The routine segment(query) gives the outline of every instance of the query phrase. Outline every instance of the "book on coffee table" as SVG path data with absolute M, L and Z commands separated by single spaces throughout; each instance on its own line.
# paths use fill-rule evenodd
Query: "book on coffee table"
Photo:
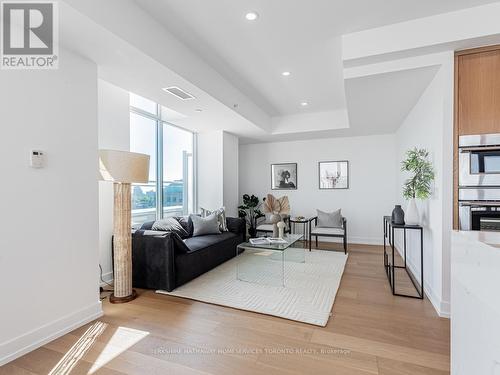
M 283 239 L 279 238 L 260 237 L 258 238 L 253 238 L 249 239 L 249 242 L 253 245 L 257 245 L 276 244 L 282 244 L 287 243 L 287 241 Z

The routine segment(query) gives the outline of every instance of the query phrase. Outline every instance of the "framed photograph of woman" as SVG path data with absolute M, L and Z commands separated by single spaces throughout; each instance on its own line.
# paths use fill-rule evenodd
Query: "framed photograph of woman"
M 297 190 L 297 163 L 283 163 L 279 164 L 271 164 L 271 190 Z
M 319 162 L 319 189 L 349 189 L 349 162 L 344 160 L 345 161 L 331 161 Z

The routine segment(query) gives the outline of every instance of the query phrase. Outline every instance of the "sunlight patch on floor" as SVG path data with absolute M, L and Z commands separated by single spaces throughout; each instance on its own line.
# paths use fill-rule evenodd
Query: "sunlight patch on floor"
M 88 372 L 88 374 L 92 374 L 112 360 L 147 336 L 149 332 L 134 329 L 126 327 L 118 327 L 109 341 L 108 341 L 96 360 Z
M 87 352 L 106 328 L 108 324 L 98 321 L 90 326 L 87 330 L 69 350 L 48 374 L 49 375 L 69 375 L 80 359 L 84 357 Z

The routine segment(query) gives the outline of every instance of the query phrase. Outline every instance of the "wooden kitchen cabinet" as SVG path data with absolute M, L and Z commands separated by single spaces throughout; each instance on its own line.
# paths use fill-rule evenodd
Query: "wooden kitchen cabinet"
M 466 135 L 500 133 L 500 45 L 496 45 L 455 52 L 455 75 L 454 126 L 454 183 L 453 228 L 458 230 L 458 148 L 459 136 Z
M 456 84 L 458 107 L 456 112 L 457 130 L 459 135 L 500 133 L 500 47 L 487 47 L 482 49 L 458 52 L 456 60 Z

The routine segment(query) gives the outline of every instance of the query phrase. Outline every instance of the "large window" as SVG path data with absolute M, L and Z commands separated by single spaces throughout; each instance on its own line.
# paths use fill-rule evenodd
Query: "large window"
M 167 122 L 162 119 L 160 106 L 149 100 L 130 93 L 130 150 L 150 155 L 149 183 L 145 184 L 134 184 L 132 190 L 132 224 L 137 224 L 165 217 L 176 216 L 194 212 L 194 156 L 194 134 Z

